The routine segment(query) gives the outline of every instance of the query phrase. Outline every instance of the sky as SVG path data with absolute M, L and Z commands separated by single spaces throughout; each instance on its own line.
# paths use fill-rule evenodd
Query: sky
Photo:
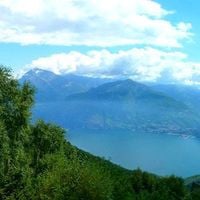
M 194 0 L 115 0 L 31 0 L 0 0 L 0 63 L 13 69 L 15 74 L 22 74 L 32 68 L 39 68 L 52 71 L 58 74 L 74 73 L 80 75 L 96 77 L 125 78 L 130 78 L 136 81 L 146 82 L 173 83 L 179 83 L 190 85 L 200 85 L 200 58 L 199 54 L 200 40 L 200 29 L 198 15 L 200 8 L 200 0 Z

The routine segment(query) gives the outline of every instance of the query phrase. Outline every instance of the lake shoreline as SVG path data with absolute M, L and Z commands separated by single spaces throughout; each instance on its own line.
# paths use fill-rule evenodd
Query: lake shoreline
M 86 130 L 82 131 L 78 130 L 68 130 L 69 133 L 67 137 L 72 144 L 83 150 L 93 154 L 94 155 L 106 158 L 119 165 L 125 168 L 130 169 L 135 169 L 139 167 L 143 170 L 163 176 L 167 176 L 173 174 L 180 176 L 184 178 L 200 174 L 200 158 L 198 152 L 200 152 L 200 140 L 196 137 L 184 134 L 178 134 L 170 133 L 166 134 L 150 133 L 137 133 L 129 131 L 104 131 Z

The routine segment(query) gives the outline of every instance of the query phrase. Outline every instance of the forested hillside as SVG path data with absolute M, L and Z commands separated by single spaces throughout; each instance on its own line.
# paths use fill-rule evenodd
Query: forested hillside
M 65 131 L 56 125 L 46 123 L 40 120 L 33 124 L 31 122 L 31 108 L 34 102 L 34 90 L 29 83 L 20 84 L 12 76 L 8 69 L 1 67 L 0 70 L 0 163 L 0 199 L 15 200 L 15 199 L 24 200 L 36 199 L 41 200 L 45 199 L 60 200 L 64 199 L 69 200 L 122 200 L 141 199 L 153 200 L 198 199 L 199 191 L 198 186 L 194 187 L 190 187 L 192 192 L 184 186 L 184 180 L 175 176 L 165 177 L 159 177 L 139 170 L 131 171 L 124 169 L 105 160 L 91 155 L 76 148 L 69 143 L 64 137 Z

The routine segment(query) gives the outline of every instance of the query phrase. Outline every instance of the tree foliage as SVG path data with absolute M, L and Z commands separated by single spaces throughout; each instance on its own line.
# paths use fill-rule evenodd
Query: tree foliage
M 0 199 L 5 200 L 19 199 L 20 200 L 30 199 L 39 200 L 65 200 L 123 200 L 139 199 L 156 200 L 195 199 L 199 199 L 200 189 L 196 187 L 191 188 L 191 194 L 185 187 L 182 179 L 174 176 L 168 177 L 160 177 L 138 170 L 132 171 L 126 170 L 103 159 L 93 156 L 74 147 L 65 139 L 65 130 L 56 125 L 50 124 L 40 120 L 34 124 L 31 123 L 31 110 L 34 100 L 34 89 L 28 82 L 21 85 L 11 76 L 11 71 L 4 67 L 0 67 L 0 164 Z

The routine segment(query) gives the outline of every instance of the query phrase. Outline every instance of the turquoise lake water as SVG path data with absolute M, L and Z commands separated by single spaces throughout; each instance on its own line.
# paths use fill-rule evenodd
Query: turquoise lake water
M 103 157 L 110 160 L 115 163 L 129 169 L 141 168 L 141 169 L 161 175 L 169 175 L 174 174 L 179 176 L 186 177 L 195 175 L 200 174 L 200 139 L 190 138 L 165 134 L 141 133 L 112 131 L 114 132 L 106 131 L 69 131 L 70 133 L 67 137 L 72 144 L 82 149 L 95 155 Z

